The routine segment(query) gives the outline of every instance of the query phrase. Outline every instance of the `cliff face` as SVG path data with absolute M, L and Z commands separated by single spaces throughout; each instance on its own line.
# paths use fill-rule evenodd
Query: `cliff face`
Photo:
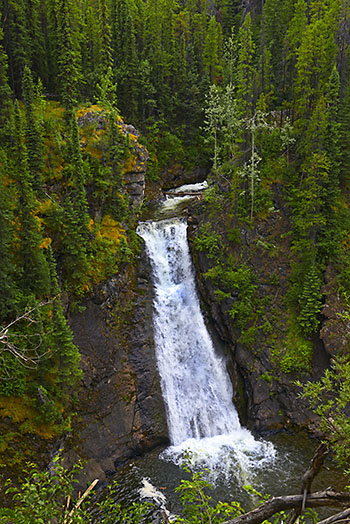
M 228 356 L 228 366 L 234 388 L 234 399 L 240 413 L 241 421 L 253 430 L 263 433 L 294 427 L 315 430 L 316 417 L 298 395 L 300 391 L 294 382 L 298 379 L 304 381 L 318 379 L 329 364 L 330 356 L 347 345 L 346 322 L 341 301 L 336 292 L 335 274 L 329 266 L 326 271 L 325 301 L 318 331 L 308 342 L 312 355 L 306 365 L 299 365 L 297 352 L 288 354 L 288 345 L 298 348 L 299 340 L 290 336 L 292 322 L 286 303 L 286 296 L 293 258 L 290 246 L 290 225 L 288 212 L 281 198 L 276 195 L 275 202 L 276 212 L 263 219 L 257 219 L 253 228 L 240 223 L 224 207 L 218 214 L 202 203 L 193 207 L 190 212 L 188 236 L 196 269 L 198 287 L 206 314 L 212 318 L 217 332 L 226 345 Z M 243 328 L 237 316 L 233 319 L 232 311 L 238 311 L 240 291 L 224 286 L 218 292 L 218 282 L 210 277 L 217 262 L 208 248 L 208 237 L 203 236 L 203 231 L 208 231 L 208 223 L 211 229 L 212 238 L 219 238 L 225 248 L 225 264 L 229 258 L 236 261 L 236 267 L 246 267 L 255 275 L 253 296 L 242 301 L 252 303 L 249 320 Z M 207 240 L 206 249 L 201 249 L 197 239 L 201 237 Z
M 95 478 L 103 480 L 127 459 L 168 441 L 167 424 L 160 387 L 153 345 L 152 292 L 150 269 L 143 254 L 135 266 L 125 266 L 119 275 L 110 279 L 97 290 L 84 304 L 85 310 L 72 316 L 71 321 L 75 342 L 80 348 L 84 377 L 78 403 L 79 420 L 70 438 L 65 447 L 67 451 L 65 456 L 69 463 L 74 463 L 80 458 L 87 462 L 84 470 L 86 482 Z

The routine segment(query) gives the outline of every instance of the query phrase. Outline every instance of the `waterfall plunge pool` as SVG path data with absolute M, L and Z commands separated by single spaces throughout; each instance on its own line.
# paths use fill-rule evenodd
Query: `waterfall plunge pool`
M 210 470 L 209 478 L 215 483 L 217 477 L 236 477 L 237 482 L 248 483 L 252 473 L 275 461 L 276 453 L 272 444 L 261 440 L 256 440 L 248 430 L 241 427 L 237 412 L 232 401 L 233 394 L 224 356 L 220 356 L 215 349 L 202 315 L 196 289 L 194 271 L 187 241 L 187 224 L 185 219 L 175 217 L 162 220 L 140 223 L 137 232 L 144 240 L 152 268 L 155 286 L 154 309 L 154 328 L 155 350 L 163 397 L 166 409 L 171 447 L 163 451 L 162 458 L 180 465 L 186 452 L 190 453 L 194 467 Z

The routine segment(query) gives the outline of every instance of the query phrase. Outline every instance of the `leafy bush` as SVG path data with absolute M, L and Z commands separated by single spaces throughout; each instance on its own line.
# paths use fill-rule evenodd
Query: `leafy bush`
M 197 249 L 202 252 L 205 252 L 208 258 L 217 258 L 220 253 L 221 249 L 222 243 L 221 239 L 217 233 L 211 230 L 209 224 L 205 224 L 207 225 L 201 227 L 200 231 L 200 235 L 196 237 L 194 242 Z
M 0 508 L 0 522 L 15 524 L 49 524 L 53 523 L 76 524 L 92 524 L 98 521 L 101 524 L 139 524 L 146 514 L 149 507 L 148 503 L 140 504 L 134 503 L 127 509 L 121 507 L 119 503 L 115 502 L 116 484 L 111 484 L 102 500 L 91 504 L 91 489 L 86 491 L 80 498 L 69 505 L 72 498 L 76 474 L 82 467 L 76 464 L 70 472 L 62 466 L 59 455 L 54 460 L 53 472 L 48 471 L 40 472 L 33 464 L 29 464 L 27 469 L 24 473 L 25 479 L 20 487 L 13 486 L 10 480 L 6 483 L 8 487 L 6 493 L 12 496 L 13 508 Z

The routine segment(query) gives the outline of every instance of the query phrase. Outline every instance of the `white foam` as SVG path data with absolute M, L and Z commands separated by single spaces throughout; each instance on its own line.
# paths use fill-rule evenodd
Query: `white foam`
M 179 193 L 194 192 L 199 192 L 204 190 L 208 188 L 208 184 L 206 180 L 202 182 L 194 184 L 186 184 L 173 189 L 169 190 L 169 193 L 173 193 L 175 194 Z
M 150 498 L 152 499 L 161 507 L 165 506 L 166 502 L 166 497 L 152 485 L 148 479 L 144 478 L 142 480 L 143 486 L 139 491 L 141 498 Z
M 142 500 L 143 499 L 148 498 L 153 500 L 160 509 L 165 513 L 167 518 L 169 522 L 177 521 L 177 518 L 169 512 L 166 506 L 167 499 L 164 494 L 156 489 L 150 482 L 147 478 L 142 478 L 143 487 L 139 491 Z
M 169 431 L 172 446 L 163 453 L 163 458 L 181 464 L 185 450 L 190 450 L 195 467 L 207 467 L 214 476 L 234 476 L 244 482 L 248 481 L 245 477 L 274 459 L 275 453 L 273 445 L 255 439 L 249 431 L 241 427 L 237 413 L 232 401 L 232 386 L 226 368 L 226 362 L 216 352 L 203 319 L 196 290 L 194 274 L 187 239 L 187 225 L 184 219 L 175 218 L 156 222 L 147 222 L 139 224 L 138 233 L 145 241 L 152 265 L 155 281 L 155 310 L 154 321 L 156 354 L 164 400 L 166 406 Z

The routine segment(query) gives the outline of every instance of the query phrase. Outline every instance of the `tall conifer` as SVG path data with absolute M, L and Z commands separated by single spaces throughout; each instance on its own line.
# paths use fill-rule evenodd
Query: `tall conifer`
M 73 12 L 71 0 L 55 0 L 56 15 L 57 23 L 56 35 L 57 43 L 57 58 L 58 76 L 60 93 L 63 104 L 69 113 L 77 102 L 78 96 L 78 88 L 81 81 L 81 56 L 77 37 L 73 35 L 74 31 L 72 24 L 72 14 Z
M 9 313 L 13 313 L 15 308 L 16 294 L 16 289 L 14 279 L 14 265 L 15 263 L 13 255 L 14 247 L 14 239 L 12 221 L 13 223 L 13 211 L 10 206 L 9 192 L 3 183 L 3 177 L 8 175 L 6 152 L 0 149 L 0 251 L 1 255 L 0 260 L 0 324 L 4 321 Z
M 34 86 L 31 72 L 28 66 L 25 66 L 23 76 L 23 81 L 22 85 L 26 123 L 25 130 L 26 144 L 28 159 L 28 163 L 33 183 L 33 188 L 38 191 L 41 191 L 43 180 L 42 176 L 43 162 L 43 143 L 41 130 L 35 114 L 35 99 Z
M 18 249 L 20 277 L 19 278 L 23 293 L 32 293 L 39 298 L 48 294 L 49 290 L 49 272 L 47 262 L 42 247 L 43 238 L 40 229 L 40 223 L 35 214 L 36 201 L 32 186 L 32 182 L 28 164 L 27 152 L 22 129 L 22 121 L 18 105 L 17 103 L 15 115 L 16 130 L 15 143 L 15 151 L 16 155 L 17 171 L 16 175 L 19 201 L 18 218 L 18 229 L 19 245 Z

